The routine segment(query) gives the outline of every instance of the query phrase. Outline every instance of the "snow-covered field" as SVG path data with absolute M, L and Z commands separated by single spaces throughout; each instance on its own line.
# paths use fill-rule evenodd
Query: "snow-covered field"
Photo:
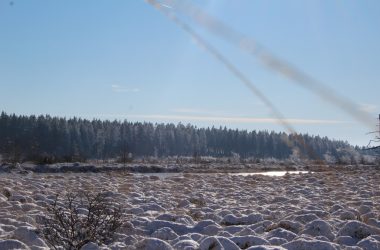
M 54 198 L 56 193 L 80 189 L 93 191 L 108 190 L 108 196 L 122 203 L 127 218 L 119 233 L 115 242 L 107 246 L 99 246 L 103 249 L 237 249 L 302 249 L 308 250 L 339 249 L 380 249 L 380 170 L 368 170 L 356 171 L 332 171 L 280 176 L 270 176 L 258 175 L 246 176 L 222 174 L 195 174 L 185 173 L 178 176 L 168 176 L 164 179 L 154 176 L 132 174 L 121 171 L 94 173 L 38 173 L 26 172 L 22 174 L 14 172 L 0 174 L 0 249 L 43 249 L 48 248 L 42 237 L 38 234 L 39 220 L 46 207 Z M 83 248 L 87 249 L 98 249 L 96 245 L 90 243 Z

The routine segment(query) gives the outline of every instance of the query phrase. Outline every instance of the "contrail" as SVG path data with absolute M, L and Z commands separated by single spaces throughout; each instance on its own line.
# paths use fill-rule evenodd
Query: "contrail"
M 204 11 L 187 0 L 164 0 L 165 4 L 171 6 L 173 10 L 175 10 L 185 14 L 201 26 L 211 33 L 233 44 L 241 49 L 258 58 L 260 62 L 272 70 L 279 73 L 305 88 L 316 94 L 322 99 L 338 107 L 358 121 L 367 126 L 373 129 L 373 118 L 368 114 L 360 110 L 358 106 L 352 101 L 340 95 L 330 87 L 318 81 L 312 77 L 286 62 L 273 55 L 267 50 L 253 39 L 248 37 L 225 24 L 221 21 L 211 16 Z
M 272 114 L 287 131 L 294 136 L 296 141 L 306 149 L 308 155 L 312 158 L 321 160 L 310 146 L 306 144 L 304 140 L 288 122 L 287 120 L 275 105 L 257 88 L 255 86 L 252 82 L 213 46 L 206 41 L 198 34 L 188 25 L 180 20 L 171 10 L 171 8 L 167 8 L 160 3 L 155 0 L 146 0 L 146 1 L 164 14 L 179 26 L 179 27 L 192 36 L 192 37 L 197 43 L 197 44 L 203 48 L 220 62 L 233 74 L 248 87 L 251 92 L 257 97 L 270 109 Z M 285 140 L 285 142 L 289 147 L 294 148 L 295 146 L 293 141 Z
M 209 53 L 220 62 L 233 74 L 248 87 L 253 94 L 257 97 L 270 109 L 273 116 L 286 128 L 289 133 L 296 133 L 295 129 L 288 123 L 282 113 L 277 108 L 245 75 L 239 70 L 226 58 L 210 44 L 207 42 L 190 27 L 190 26 L 183 22 L 175 16 L 173 12 L 169 11 L 160 3 L 154 0 L 148 0 L 146 1 L 163 13 L 174 22 L 182 29 L 190 35 L 196 41 L 198 45 L 205 49 Z

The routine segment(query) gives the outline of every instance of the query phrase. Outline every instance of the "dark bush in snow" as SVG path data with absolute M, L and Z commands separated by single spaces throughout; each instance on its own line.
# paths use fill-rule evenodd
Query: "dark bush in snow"
M 67 193 L 62 199 L 57 195 L 54 203 L 47 208 L 47 214 L 43 221 L 42 233 L 47 242 L 56 250 L 61 246 L 65 249 L 78 249 L 90 242 L 99 244 L 112 242 L 117 229 L 123 224 L 122 211 L 120 205 L 109 200 L 106 192 L 102 192 L 94 194 L 79 191 L 74 193 Z

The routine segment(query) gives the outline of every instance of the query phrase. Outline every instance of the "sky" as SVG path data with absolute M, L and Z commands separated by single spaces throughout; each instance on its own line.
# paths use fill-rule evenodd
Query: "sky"
M 0 0 L 0 110 L 10 113 L 29 115 L 49 114 L 54 116 L 141 121 L 193 124 L 200 127 L 215 126 L 226 126 L 234 129 L 287 131 L 273 116 L 271 110 L 219 61 L 211 55 L 190 35 L 156 9 L 143 0 L 85 0 L 81 1 L 21 0 Z M 355 119 L 337 107 L 264 65 L 256 58 L 208 31 L 185 15 L 179 16 L 248 78 L 280 111 L 287 121 L 297 132 L 323 136 L 346 141 L 354 145 L 366 145 L 372 137 L 365 133 L 375 130 L 376 120 L 380 111 L 379 85 L 380 31 L 380 0 L 358 1 L 317 1 L 291 0 L 287 1 L 215 0 L 191 0 L 192 3 L 233 29 L 258 42 L 269 52 L 329 87 L 330 91 L 354 103 L 363 112 L 374 118 L 372 126 Z M 165 2 L 165 8 L 169 11 L 178 11 L 175 7 Z

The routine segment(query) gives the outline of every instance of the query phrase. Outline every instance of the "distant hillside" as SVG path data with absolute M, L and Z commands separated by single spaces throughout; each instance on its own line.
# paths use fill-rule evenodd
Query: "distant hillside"
M 191 125 L 175 124 L 154 124 L 150 123 L 91 120 L 74 118 L 70 119 L 46 116 L 18 116 L 14 114 L 9 115 L 2 111 L 0 119 L 0 153 L 5 160 L 12 160 L 16 161 L 29 160 L 64 161 L 79 161 L 88 159 L 129 158 L 127 157 L 155 156 L 159 157 L 170 156 L 232 156 L 260 158 L 270 158 L 285 159 L 290 157 L 316 159 L 328 159 L 332 161 L 337 161 L 343 158 L 348 160 L 358 153 L 346 142 L 330 140 L 326 137 L 280 133 L 261 131 L 234 130 L 225 128 L 198 128 Z

